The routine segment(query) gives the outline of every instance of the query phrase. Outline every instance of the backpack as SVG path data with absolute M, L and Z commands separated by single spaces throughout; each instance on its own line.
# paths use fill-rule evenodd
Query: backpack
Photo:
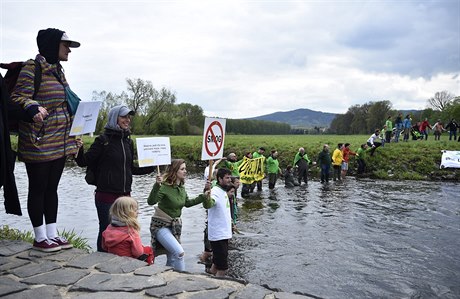
M 18 132 L 18 125 L 19 121 L 29 122 L 33 122 L 33 120 L 23 108 L 18 104 L 14 102 L 8 97 L 7 101 L 8 107 L 8 124 L 10 132 Z M 7 92 L 10 97 L 15 87 L 20 73 L 22 69 L 26 62 L 13 62 L 11 63 L 0 63 L 0 68 L 7 69 L 7 71 L 4 77 L 4 81 L 7 91 Z M 42 71 L 40 63 L 36 60 L 33 60 L 35 65 L 34 88 L 34 93 L 32 98 L 34 99 L 40 88 L 41 83 L 42 79 Z

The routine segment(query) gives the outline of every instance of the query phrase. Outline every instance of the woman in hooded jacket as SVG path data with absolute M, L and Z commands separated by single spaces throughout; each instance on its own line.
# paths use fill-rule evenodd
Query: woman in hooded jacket
M 50 28 L 38 31 L 37 42 L 39 53 L 34 60 L 27 61 L 22 68 L 11 96 L 11 100 L 19 105 L 34 122 L 19 122 L 18 135 L 18 159 L 25 163 L 29 184 L 28 188 L 27 209 L 35 234 L 33 248 L 45 252 L 52 252 L 73 247 L 64 237 L 58 236 L 57 225 L 58 201 L 58 186 L 65 164 L 66 158 L 73 155 L 77 152 L 75 137 L 69 136 L 73 117 L 70 112 L 66 97 L 65 90 L 68 86 L 61 63 L 63 61 L 68 61 L 70 49 L 79 47 L 80 43 L 69 39 L 66 33 L 58 29 Z M 35 90 L 35 76 L 36 62 L 39 66 L 41 71 L 40 90 Z
M 152 173 L 155 167 L 148 167 L 140 168 L 134 165 L 134 149 L 133 142 L 130 138 L 130 127 L 131 117 L 135 113 L 126 106 L 120 105 L 112 108 L 108 114 L 108 121 L 104 129 L 104 133 L 97 137 L 86 153 L 84 152 L 82 140 L 77 140 L 77 145 L 80 149 L 76 159 L 77 164 L 82 167 L 86 166 L 96 170 L 95 172 L 96 180 L 95 201 L 99 222 L 99 231 L 97 241 L 97 250 L 103 252 L 104 250 L 101 243 L 102 237 L 102 233 L 110 223 L 109 216 L 109 209 L 118 197 L 131 195 L 132 175 L 140 175 Z

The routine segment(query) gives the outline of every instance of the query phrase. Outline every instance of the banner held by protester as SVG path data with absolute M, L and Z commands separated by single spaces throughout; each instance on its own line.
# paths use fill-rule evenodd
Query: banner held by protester
M 240 175 L 240 182 L 243 184 L 250 184 L 256 181 L 262 180 L 264 177 L 264 164 L 265 158 L 263 157 L 255 158 L 251 159 L 244 157 L 242 162 L 238 168 Z

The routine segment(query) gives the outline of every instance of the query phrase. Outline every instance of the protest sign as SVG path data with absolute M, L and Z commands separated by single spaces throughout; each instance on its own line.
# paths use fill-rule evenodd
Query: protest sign
M 171 158 L 170 141 L 169 137 L 149 137 L 147 138 L 137 138 L 136 141 L 137 150 L 139 167 L 152 166 L 167 165 L 171 164 Z
M 102 102 L 98 101 L 81 101 L 78 106 L 76 113 L 74 117 L 73 122 L 71 127 L 70 136 L 74 136 L 81 135 L 89 133 L 93 133 L 95 130 L 99 112 Z
M 206 118 L 205 120 L 203 140 L 202 153 L 201 160 L 207 160 L 218 159 L 223 157 L 224 146 L 226 119 L 210 118 Z

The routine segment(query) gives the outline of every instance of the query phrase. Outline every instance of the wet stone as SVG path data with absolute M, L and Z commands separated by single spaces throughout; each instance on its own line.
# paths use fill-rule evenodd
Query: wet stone
M 109 261 L 115 258 L 115 256 L 111 254 L 100 252 L 94 252 L 90 254 L 85 254 L 78 257 L 74 259 L 66 264 L 68 266 L 77 268 L 86 269 L 92 268 L 100 264 L 104 264 Z
M 72 260 L 86 253 L 82 250 L 73 248 L 71 249 L 61 250 L 52 254 L 47 254 L 42 257 L 44 259 L 60 262 L 67 262 Z M 32 252 L 38 253 L 37 252 L 41 253 L 41 252 L 34 250 Z
M 44 261 L 44 262 L 39 264 L 37 263 L 26 263 L 28 264 L 21 267 L 20 267 L 10 271 L 10 272 L 18 277 L 23 278 L 33 276 L 38 274 L 52 271 L 60 268 L 62 267 L 58 264 L 53 262 L 48 261 Z
M 189 299 L 211 299 L 209 298 L 216 299 L 228 299 L 230 295 L 231 294 L 235 292 L 236 290 L 232 288 L 220 288 L 216 290 L 214 290 L 201 292 L 194 294 L 192 294 L 186 298 Z
M 29 243 L 23 241 L 15 240 L 14 241 L 10 240 L 0 240 L 0 256 L 11 256 L 27 250 L 31 249 L 32 245 Z
M 9 271 L 9 270 L 25 265 L 29 263 L 29 261 L 24 260 L 12 257 L 11 258 L 1 257 L 0 258 L 1 262 L 0 263 L 0 273 Z
M 236 294 L 235 299 L 244 299 L 248 298 L 255 299 L 264 299 L 266 295 L 273 293 L 273 292 L 263 287 L 251 284 L 248 284 L 245 288 L 241 290 Z
M 195 292 L 203 290 L 213 290 L 218 288 L 219 286 L 217 283 L 211 280 L 197 277 L 181 277 L 171 281 L 165 286 L 152 289 L 146 290 L 146 294 L 152 296 L 159 297 L 164 298 L 162 297 L 169 296 L 179 294 L 185 292 Z
M 172 271 L 173 268 L 168 266 L 152 265 L 150 266 L 146 266 L 135 270 L 134 273 L 136 275 L 150 276 L 155 275 L 168 271 Z
M 155 287 L 164 286 L 166 283 L 163 278 L 157 276 L 153 276 L 149 278 L 142 276 L 115 274 L 93 274 L 79 281 L 71 287 L 70 291 L 88 291 L 92 292 L 107 291 L 111 291 L 115 292 L 119 291 L 128 292 L 136 292 Z
M 313 298 L 313 297 L 301 295 L 284 292 L 278 292 L 274 294 L 275 298 L 276 299 L 298 299 Z
M 23 291 L 19 293 L 12 294 L 5 297 L 1 297 L 4 299 L 35 299 L 40 298 L 53 299 L 57 299 L 62 298 L 61 294 L 59 292 L 58 288 L 53 286 L 42 286 L 44 287 L 40 287 Z
M 4 276 L 0 277 L 0 297 L 2 297 L 6 295 L 15 293 L 28 289 L 27 285 L 12 279 L 8 277 L 2 277 Z
M 119 299 L 139 299 L 146 298 L 140 293 L 118 292 L 96 292 L 92 293 L 84 293 L 73 296 L 71 297 L 74 299 L 98 299 L 102 298 Z
M 66 286 L 71 285 L 75 283 L 90 273 L 89 271 L 86 271 L 69 268 L 64 268 L 32 277 L 30 277 L 22 280 L 22 282 L 29 284 L 42 284 L 62 286 Z
M 106 263 L 100 264 L 95 267 L 102 272 L 113 274 L 117 274 L 130 273 L 134 271 L 139 268 L 147 265 L 147 263 L 130 257 L 125 257 L 117 256 L 113 255 L 113 259 Z

